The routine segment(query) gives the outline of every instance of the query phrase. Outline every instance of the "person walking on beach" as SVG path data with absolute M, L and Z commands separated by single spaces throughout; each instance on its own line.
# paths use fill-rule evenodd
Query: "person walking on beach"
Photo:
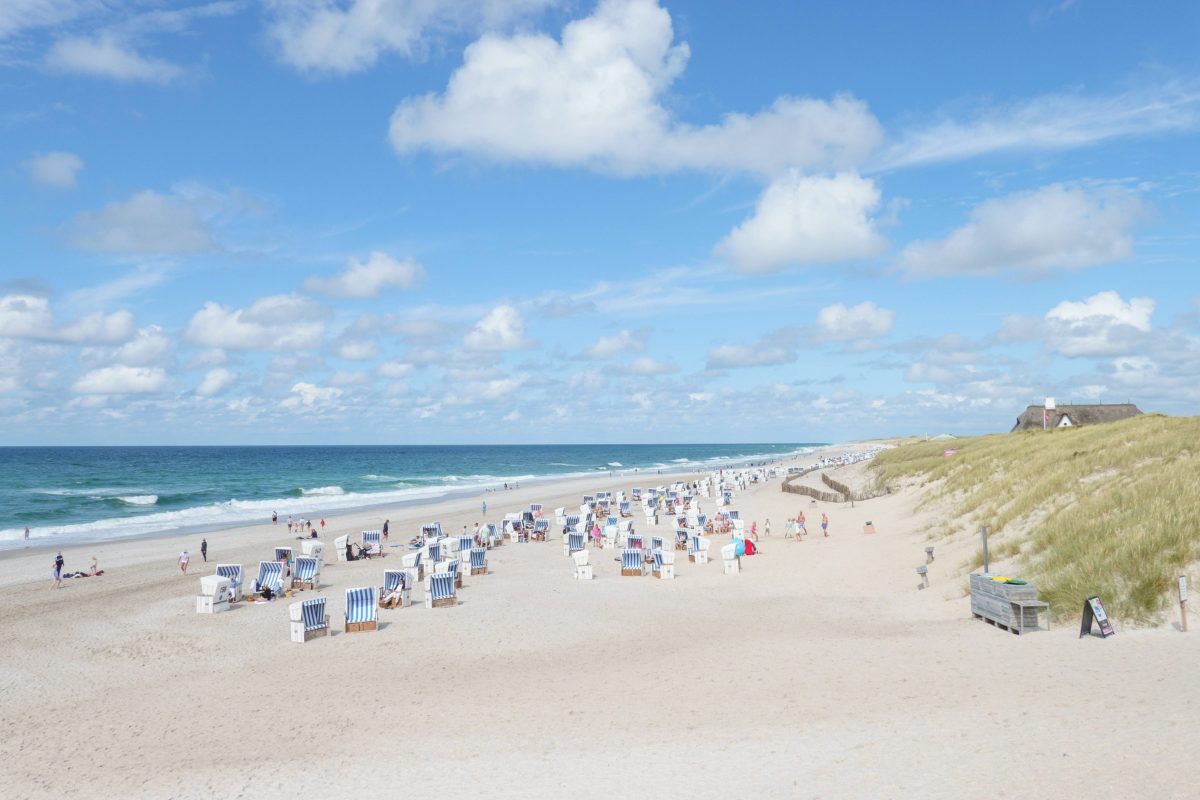
M 273 510 L 272 515 L 272 525 L 277 524 L 278 516 L 277 512 Z
M 60 550 L 59 550 L 54 561 L 53 572 L 53 579 L 52 588 L 59 589 L 62 585 L 62 572 L 64 564 L 64 560 Z
M 758 541 L 757 525 L 757 521 L 752 521 L 749 533 L 750 537 L 753 541 Z
M 386 520 L 382 527 L 382 538 L 385 543 L 388 540 L 389 532 L 389 524 L 390 520 Z
M 208 562 L 207 561 L 207 551 L 208 547 L 206 538 L 203 538 L 200 549 L 204 563 Z
M 789 517 L 786 522 L 785 529 L 785 533 L 784 538 L 792 538 L 793 534 L 794 524 L 794 519 Z
M 802 510 L 796 520 L 796 532 L 797 536 L 802 536 L 807 535 L 806 522 L 805 514 Z
M 324 518 L 320 518 L 320 527 L 322 534 L 324 531 L 326 523 Z
M 771 536 L 771 531 L 770 522 L 769 518 L 765 518 L 764 532 L 767 537 Z
M 181 570 L 181 574 L 186 575 L 187 570 L 190 559 L 189 552 L 185 549 L 181 553 L 179 557 L 179 565 Z
M 824 536 L 828 538 L 828 519 L 827 514 L 823 512 L 821 518 L 821 526 Z
M 487 504 L 485 499 L 481 504 L 481 512 L 482 516 L 486 517 L 487 509 Z

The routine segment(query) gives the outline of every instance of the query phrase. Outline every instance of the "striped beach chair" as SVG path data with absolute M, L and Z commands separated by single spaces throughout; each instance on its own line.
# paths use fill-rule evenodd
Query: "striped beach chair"
M 293 548 L 289 547 L 276 547 L 274 550 L 274 561 L 284 561 L 290 569 L 294 557 Z
M 543 518 L 539 518 L 535 520 L 534 531 L 534 538 L 542 541 L 546 541 L 550 525 L 550 520 Z
M 436 541 L 427 544 L 426 548 L 429 562 L 435 564 L 443 559 L 443 549 L 441 541 Z
M 632 533 L 626 537 L 626 547 L 632 549 L 643 550 L 643 536 Z
M 640 502 L 642 498 L 642 489 L 634 487 L 631 491 L 631 500 L 634 502 Z
M 628 501 L 621 501 L 618 507 L 620 517 L 627 517 L 632 516 L 632 504 Z
M 425 580 L 425 603 L 427 608 L 448 607 L 457 605 L 456 589 L 453 575 L 447 572 L 431 574 Z
M 621 576 L 643 576 L 643 551 L 639 548 L 628 547 L 622 551 L 621 560 Z
M 362 544 L 365 551 L 371 556 L 382 555 L 382 533 L 378 530 L 361 531 Z
M 535 517 L 541 517 L 543 509 L 543 504 L 534 503 L 529 505 L 529 511 L 535 515 Z
M 440 562 L 436 565 L 434 574 L 448 574 L 452 575 L 456 588 L 462 588 L 462 574 L 460 570 L 460 562 L 457 558 Z
M 283 594 L 284 590 L 283 565 L 277 561 L 259 561 L 259 567 L 258 576 L 255 582 L 255 594 L 259 593 L 264 588 L 269 588 L 277 595 Z
M 411 579 L 407 570 L 384 570 L 384 583 L 379 592 L 379 604 L 381 608 L 394 608 L 406 606 L 410 604 Z
M 378 629 L 377 603 L 377 591 L 375 587 L 346 588 L 345 633 L 353 632 L 374 631 Z
M 487 560 L 487 552 L 486 548 L 480 547 L 470 549 L 470 573 L 472 576 L 477 575 L 484 575 L 488 573 Z
M 584 495 L 582 499 L 582 503 L 589 508 L 595 504 L 596 500 L 595 495 Z
M 655 578 L 664 579 L 674 579 L 674 565 L 675 555 L 674 551 L 654 550 L 653 559 L 652 573 Z
M 709 554 L 710 540 L 698 535 L 692 535 L 688 550 L 688 560 L 692 562 L 701 564 L 708 563 L 709 559 Z
M 569 556 L 578 551 L 584 549 L 584 535 L 580 532 L 570 532 L 567 537 L 565 549 L 565 555 Z
M 320 563 L 317 558 L 309 556 L 301 556 L 296 559 L 292 582 L 292 588 L 315 589 L 319 581 Z
M 402 563 L 403 567 L 414 575 L 416 581 L 420 581 L 424 576 L 423 552 L 419 550 L 402 555 Z
M 579 515 L 567 515 L 564 519 L 564 528 L 569 531 L 578 529 L 580 524 L 581 518 Z
M 465 555 L 473 549 L 475 545 L 474 538 L 470 535 L 459 535 L 457 539 L 458 552 Z
M 441 537 L 441 527 L 440 523 L 430 523 L 428 524 L 422 525 L 421 530 L 422 537 L 426 539 L 435 539 Z
M 326 612 L 327 602 L 326 597 L 316 597 L 290 604 L 289 609 L 290 617 L 291 641 L 301 643 L 306 642 L 318 636 L 328 636 L 330 631 L 329 618 Z
M 605 526 L 617 526 L 619 522 L 619 518 L 615 516 L 610 515 L 606 515 Z
M 663 548 L 663 538 L 660 536 L 652 536 L 651 541 L 650 551 L 645 552 L 645 556 L 647 563 L 651 563 L 653 560 L 653 553 L 656 551 L 661 551 Z
M 243 567 L 239 564 L 216 564 L 216 575 L 227 578 L 230 583 L 231 602 L 241 601 L 242 596 Z

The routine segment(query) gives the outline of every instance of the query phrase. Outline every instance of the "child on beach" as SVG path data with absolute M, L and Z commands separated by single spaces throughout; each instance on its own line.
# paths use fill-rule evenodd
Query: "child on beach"
M 64 560 L 60 550 L 59 550 L 53 563 L 53 579 L 52 588 L 61 588 L 62 584 L 62 572 L 64 564 Z
M 828 538 L 828 531 L 827 533 L 828 523 L 828 518 L 826 513 L 822 513 L 821 520 L 821 526 L 824 536 Z
M 190 559 L 189 552 L 185 549 L 181 553 L 179 557 L 179 565 L 181 570 L 181 574 L 186 575 L 187 570 Z
M 768 538 L 771 532 L 770 521 L 767 517 L 764 524 L 764 533 Z
M 794 526 L 794 522 L 793 518 L 788 517 L 786 521 L 784 538 L 792 538 L 793 534 Z
M 758 540 L 757 525 L 757 521 L 752 521 L 749 533 L 750 538 L 753 542 Z

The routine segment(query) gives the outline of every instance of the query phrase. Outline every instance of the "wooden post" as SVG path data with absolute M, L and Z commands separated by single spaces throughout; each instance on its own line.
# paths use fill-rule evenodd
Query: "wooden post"
M 934 562 L 934 546 L 925 546 L 926 560 L 926 564 Z
M 990 567 L 988 547 L 988 530 L 987 526 L 981 526 L 980 531 L 982 539 L 983 551 L 983 569 L 984 573 L 988 573 L 990 571 Z
M 1181 617 L 1181 632 L 1188 632 L 1186 605 L 1188 597 L 1187 576 L 1179 576 L 1178 581 L 1179 600 Z
M 919 590 L 923 590 L 929 586 L 927 574 L 927 567 L 922 565 L 916 568 L 916 572 L 920 575 L 922 583 L 917 587 Z

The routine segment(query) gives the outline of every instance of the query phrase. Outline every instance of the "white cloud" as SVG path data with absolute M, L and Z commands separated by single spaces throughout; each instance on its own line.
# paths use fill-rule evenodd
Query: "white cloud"
M 407 57 L 418 55 L 429 37 L 442 33 L 464 30 L 471 31 L 496 28 L 553 4 L 555 0 L 401 0 L 331 0 L 270 0 L 268 7 L 274 16 L 268 33 L 278 46 L 281 60 L 298 70 L 346 74 L 371 68 L 384 54 L 394 52 Z
M 151 325 L 138 331 L 136 337 L 123 345 L 114 352 L 113 359 L 120 364 L 130 366 L 150 366 L 163 364 L 170 356 L 174 347 L 171 339 L 165 335 L 162 328 L 156 325 Z
M 769 345 L 761 341 L 755 345 L 722 345 L 709 350 L 707 358 L 707 369 L 725 369 L 780 365 L 796 361 L 796 354 L 787 347 Z
M 79 213 L 70 222 L 68 239 L 75 247 L 98 252 L 132 254 L 156 254 L 201 252 L 213 249 L 215 245 L 212 235 L 197 209 L 177 198 L 160 194 L 152 190 L 144 190 L 123 201 L 114 202 L 97 211 Z
M 215 368 L 207 372 L 196 390 L 196 394 L 203 396 L 211 396 L 216 395 L 235 383 L 238 375 L 227 369 L 223 368 Z
M 389 133 L 396 151 L 462 152 L 486 158 L 568 166 L 581 165 L 624 174 L 666 173 L 684 169 L 774 174 L 787 167 L 844 168 L 859 163 L 882 139 L 881 127 L 862 102 L 842 95 L 830 101 L 783 96 L 757 115 L 729 114 L 720 123 L 695 127 L 674 120 L 661 98 L 683 71 L 691 52 L 686 43 L 675 44 L 670 14 L 653 0 L 601 0 L 592 15 L 566 24 L 559 42 L 545 34 L 485 35 L 466 49 L 463 64 L 451 77 L 444 93 L 407 99 L 396 107 Z
M 340 343 L 336 349 L 336 354 L 343 359 L 362 361 L 373 359 L 378 354 L 378 349 L 375 342 L 368 340 L 351 340 Z
M 527 379 L 522 376 L 487 381 L 481 388 L 478 394 L 479 398 L 490 400 L 500 399 L 509 395 L 520 389 Z
M 425 276 L 425 270 L 421 265 L 410 260 L 399 261 L 381 251 L 372 251 L 366 263 L 361 262 L 354 258 L 349 259 L 343 272 L 331 278 L 310 277 L 304 281 L 304 288 L 308 291 L 346 298 L 361 299 L 377 297 L 384 289 L 391 287 L 412 288 Z
M 875 230 L 876 222 L 870 215 L 879 207 L 881 194 L 873 181 L 852 173 L 842 173 L 831 177 L 807 176 L 794 171 L 771 182 L 761 197 L 754 214 L 717 245 L 716 252 L 732 261 L 744 272 L 754 274 L 771 272 L 790 265 L 841 261 L 876 255 L 886 247 L 886 240 Z
M 479 351 L 511 351 L 531 348 L 534 343 L 525 337 L 525 323 L 518 311 L 510 305 L 502 305 L 496 307 L 474 325 L 464 338 L 464 344 L 467 349 Z
M 641 356 L 630 362 L 626 369 L 629 374 L 643 376 L 656 376 L 674 373 L 679 371 L 679 367 L 671 363 L 649 356 Z
M 208 302 L 193 315 L 184 333 L 185 340 L 194 345 L 219 349 L 274 351 L 312 348 L 319 344 L 324 333 L 325 309 L 314 301 L 294 294 L 264 297 L 254 302 L 249 308 L 229 310 L 214 302 Z
M 125 310 L 108 314 L 96 312 L 63 326 L 55 321 L 47 298 L 29 295 L 10 294 L 0 297 L 0 337 L 4 337 L 73 343 L 110 344 L 128 340 L 135 332 L 133 316 Z
M 402 379 L 407 377 L 413 373 L 415 368 L 412 364 L 396 361 L 390 361 L 380 364 L 376 369 L 377 374 L 381 377 L 392 379 Z
M 502 420 L 506 422 L 515 422 L 521 420 L 521 414 L 518 410 L 514 410 L 503 416 Z
M 306 382 L 298 382 L 291 387 L 291 396 L 282 401 L 281 405 L 286 408 L 312 408 L 329 404 L 342 396 L 343 390 L 333 387 L 322 387 Z
M 62 151 L 55 151 L 35 156 L 25 163 L 32 181 L 41 187 L 56 189 L 75 189 L 78 172 L 83 169 L 83 161 L 75 154 Z
M 136 367 L 121 365 L 113 365 L 88 372 L 75 381 L 71 388 L 74 393 L 98 395 L 146 393 L 158 392 L 165 386 L 167 379 L 165 371 L 160 368 Z
M 99 3 L 94 0 L 5 0 L 0 6 L 0 40 L 27 30 L 65 23 L 97 9 Z
M 609 337 L 601 337 L 592 345 L 581 353 L 582 358 L 590 360 L 606 360 L 625 352 L 644 352 L 646 331 L 632 332 L 628 330 L 621 330 L 617 335 Z
M 1045 95 L 1007 105 L 983 108 L 967 121 L 947 119 L 904 135 L 882 154 L 874 168 L 885 169 L 965 159 L 993 152 L 1059 150 L 1086 146 L 1113 139 L 1194 130 L 1200 127 L 1200 90 L 1194 81 L 1169 80 L 1110 96 L 1087 96 L 1079 94 Z
M 877 338 L 890 332 L 894 321 L 894 310 L 877 307 L 873 302 L 867 301 L 849 308 L 839 303 L 822 308 L 818 314 L 817 323 L 822 338 L 834 341 L 853 341 Z
M 1046 342 L 1049 347 L 1068 357 L 1125 355 L 1133 351 L 1151 330 L 1151 319 L 1156 303 L 1152 298 L 1132 298 L 1126 302 L 1116 291 L 1106 291 L 1093 295 L 1082 302 L 1062 301 L 1045 315 L 1047 326 Z
M 105 32 L 95 36 L 67 36 L 56 41 L 47 53 L 45 59 L 46 65 L 56 71 L 87 75 L 123 81 L 133 81 L 166 84 L 182 76 L 184 72 L 182 68 L 165 60 L 140 55 L 126 42 L 112 32 Z
M 1055 270 L 1077 269 L 1126 258 L 1133 252 L 1129 230 L 1141 212 L 1141 202 L 1129 193 L 1113 189 L 1091 192 L 1081 188 L 1054 184 L 1032 192 L 1023 192 L 983 202 L 972 210 L 968 223 L 943 240 L 908 244 L 898 261 L 909 277 L 964 276 L 988 276 L 1006 273 L 1040 276 Z

